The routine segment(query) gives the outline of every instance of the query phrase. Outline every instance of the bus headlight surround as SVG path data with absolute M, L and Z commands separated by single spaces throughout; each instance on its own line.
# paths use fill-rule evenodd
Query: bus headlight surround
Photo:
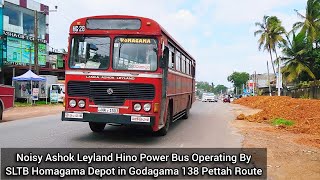
M 80 108 L 84 108 L 85 106 L 85 101 L 84 100 L 80 100 L 78 103 L 78 105 Z
M 76 100 L 72 99 L 69 101 L 69 106 L 73 108 L 77 105 Z
M 144 111 L 149 112 L 151 109 L 151 104 L 150 103 L 146 103 L 146 105 L 145 103 L 143 107 Z
M 140 111 L 142 108 L 140 104 L 139 103 L 135 103 L 137 104 L 134 104 L 134 110 L 136 111 Z

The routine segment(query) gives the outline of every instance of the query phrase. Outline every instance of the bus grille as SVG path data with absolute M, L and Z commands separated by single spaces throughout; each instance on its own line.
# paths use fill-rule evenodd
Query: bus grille
M 69 81 L 67 88 L 69 96 L 75 96 L 88 97 L 93 100 L 96 105 L 104 105 L 119 106 L 123 105 L 126 99 L 131 100 L 153 100 L 155 96 L 155 87 L 151 84 L 144 84 L 122 83 L 116 83 L 94 82 L 89 82 Z M 107 91 L 110 87 L 114 93 L 108 95 Z

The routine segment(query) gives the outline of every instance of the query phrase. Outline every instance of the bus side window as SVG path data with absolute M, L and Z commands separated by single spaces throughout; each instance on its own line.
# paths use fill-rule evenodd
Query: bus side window
M 181 70 L 182 73 L 185 73 L 185 61 L 186 63 L 185 56 L 184 55 L 180 56 L 182 57 L 181 60 L 182 65 L 181 66 L 182 69 Z
M 186 74 L 190 75 L 190 61 L 187 57 L 186 62 Z
M 180 63 L 181 65 L 180 52 L 178 51 L 176 51 L 176 57 L 175 61 L 176 65 L 176 70 L 179 71 L 180 71 Z
M 174 48 L 173 47 L 169 45 L 169 56 L 168 67 L 172 69 L 174 69 L 174 63 L 175 65 L 174 56 L 175 58 Z

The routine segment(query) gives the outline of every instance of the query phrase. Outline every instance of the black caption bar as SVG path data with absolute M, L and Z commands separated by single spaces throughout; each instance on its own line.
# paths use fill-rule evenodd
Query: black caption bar
M 137 149 L 133 148 L 125 149 L 82 149 L 74 148 L 70 149 L 54 148 L 47 149 L 43 148 L 18 149 L 16 148 L 1 148 L 1 179 L 10 179 L 31 178 L 38 179 L 69 178 L 76 179 L 83 178 L 87 179 L 92 178 L 122 178 L 124 179 L 129 178 L 142 179 L 146 178 L 173 179 L 210 179 L 208 178 L 245 179 L 266 179 L 267 175 L 267 170 L 266 166 L 267 160 L 267 149 L 260 149 L 195 149 L 153 148 Z

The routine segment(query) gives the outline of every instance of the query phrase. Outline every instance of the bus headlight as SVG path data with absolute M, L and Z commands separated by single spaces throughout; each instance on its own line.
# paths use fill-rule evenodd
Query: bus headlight
M 77 103 L 75 103 L 77 102 L 73 99 L 69 101 L 69 106 L 71 107 L 75 107 Z
M 84 100 L 80 100 L 78 103 L 78 105 L 80 108 L 84 108 L 85 106 L 85 101 Z
M 151 109 L 151 104 L 150 103 L 146 103 L 146 105 L 145 103 L 143 107 L 144 111 L 149 112 Z
M 139 103 L 135 103 L 137 104 L 134 104 L 134 110 L 136 111 L 140 111 L 142 107 L 141 106 Z

